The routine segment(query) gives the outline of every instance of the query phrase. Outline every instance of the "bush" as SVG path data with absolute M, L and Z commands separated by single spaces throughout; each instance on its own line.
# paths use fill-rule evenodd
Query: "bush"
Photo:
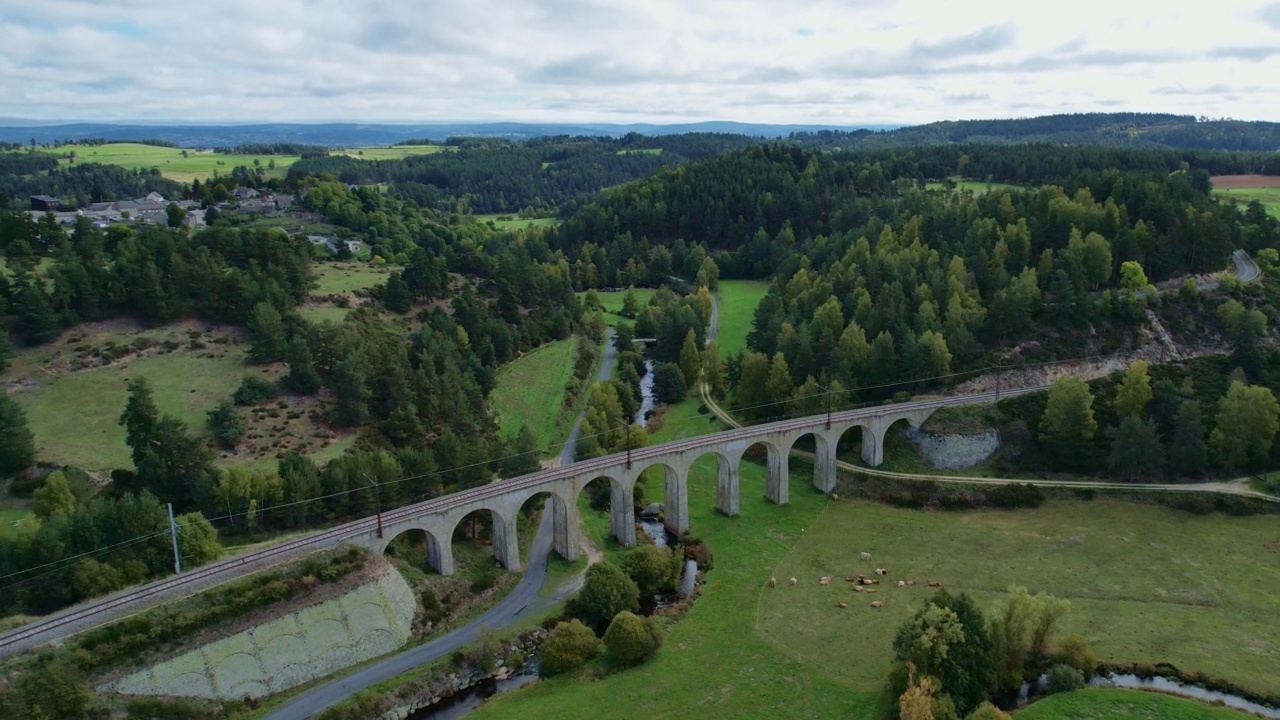
M 1084 677 L 1078 669 L 1065 664 L 1056 664 L 1048 671 L 1045 683 L 1043 685 L 1043 694 L 1047 696 L 1064 692 L 1069 692 L 1080 689 L 1084 686 Z
M 623 557 L 621 564 L 622 570 L 637 584 L 640 596 L 650 596 L 673 587 L 676 581 L 672 577 L 671 549 L 654 545 L 643 545 L 632 550 Z
M 573 620 L 568 622 L 560 622 L 551 630 L 547 637 L 540 645 L 538 651 L 540 676 L 549 676 L 565 672 L 583 665 L 595 655 L 600 642 L 592 630 L 579 621 Z
M 987 498 L 994 507 L 1009 509 L 1026 508 L 1039 508 L 1045 500 L 1044 494 L 1038 487 L 1028 484 L 1011 484 L 992 487 L 983 491 Z
M 1011 720 L 1011 716 L 998 708 L 989 702 L 984 702 L 975 709 L 973 713 L 968 716 L 966 720 Z
M 652 618 L 639 616 L 626 611 L 616 614 L 604 636 L 604 643 L 610 653 L 624 665 L 632 665 L 644 661 L 654 654 L 662 644 L 662 634 Z
M 254 376 L 246 376 L 233 394 L 233 399 L 236 405 L 256 405 L 266 402 L 279 396 L 281 391 L 275 383 Z
M 606 622 L 622 611 L 639 611 L 639 590 L 635 582 L 615 565 L 606 562 L 590 566 L 587 570 L 583 587 L 573 602 L 574 612 L 589 622 Z
M 1063 638 L 1058 644 L 1057 651 L 1054 656 L 1056 662 L 1077 669 L 1085 679 L 1093 676 L 1096 670 L 1097 662 L 1096 656 L 1085 640 L 1080 635 L 1074 635 Z

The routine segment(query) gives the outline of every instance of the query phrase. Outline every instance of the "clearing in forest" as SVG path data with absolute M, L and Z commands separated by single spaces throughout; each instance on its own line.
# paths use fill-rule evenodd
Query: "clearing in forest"
M 491 395 L 491 400 L 498 417 L 501 436 L 507 438 L 515 436 L 523 426 L 529 426 L 537 439 L 538 447 L 545 450 L 552 439 L 567 383 L 571 377 L 577 340 L 573 337 L 547 344 L 517 359 L 502 369 L 497 378 L 497 384 Z

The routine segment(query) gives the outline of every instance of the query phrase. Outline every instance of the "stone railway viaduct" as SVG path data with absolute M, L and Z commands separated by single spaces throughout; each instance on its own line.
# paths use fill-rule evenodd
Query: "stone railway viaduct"
M 635 450 L 597 458 L 464 490 L 383 513 L 381 533 L 376 517 L 368 517 L 165 578 L 44 617 L 24 627 L 0 634 L 0 655 L 12 653 L 104 623 L 156 603 L 171 600 L 311 552 L 348 542 L 382 553 L 396 536 L 412 531 L 425 533 L 430 563 L 441 574 L 453 573 L 452 537 L 459 524 L 471 513 L 488 512 L 493 519 L 494 557 L 509 570 L 521 568 L 516 532 L 517 516 L 526 502 L 542 494 L 554 519 L 554 549 L 568 561 L 578 558 L 579 530 L 577 499 L 590 482 L 603 478 L 611 487 L 611 533 L 625 546 L 635 545 L 635 523 L 632 493 L 638 477 L 649 468 L 662 468 L 665 475 L 665 525 L 677 535 L 688 531 L 688 476 L 694 462 L 707 455 L 717 460 L 717 509 L 729 516 L 739 515 L 739 469 L 747 450 L 760 445 L 767 455 L 766 497 L 778 505 L 788 503 L 790 484 L 787 459 L 794 445 L 807 435 L 813 438 L 816 459 L 813 482 L 818 490 L 829 493 L 836 485 L 837 444 L 849 430 L 861 428 L 862 459 L 872 467 L 882 464 L 884 436 L 894 424 L 904 421 L 916 428 L 941 407 L 989 403 L 1008 396 L 1044 389 L 1037 387 L 875 406 L 750 426 Z

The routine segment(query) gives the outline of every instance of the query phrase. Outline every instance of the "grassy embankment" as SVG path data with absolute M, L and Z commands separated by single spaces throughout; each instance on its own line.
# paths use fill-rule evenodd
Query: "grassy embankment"
M 150 329 L 122 320 L 74 328 L 53 344 L 20 350 L 0 381 L 10 387 L 10 395 L 26 411 L 40 461 L 74 465 L 93 471 L 131 467 L 130 452 L 118 421 L 127 401 L 126 381 L 140 377 L 148 380 L 160 412 L 182 419 L 197 435 L 206 433 L 206 413 L 231 394 L 247 374 L 272 379 L 283 373 L 283 365 L 263 367 L 245 365 L 245 349 L 238 329 L 208 326 L 197 322 L 182 322 Z M 355 436 L 337 437 L 311 420 L 308 413 L 316 406 L 316 399 L 283 397 L 254 412 L 246 412 L 250 435 L 237 454 L 220 461 L 246 464 L 259 470 L 275 467 L 277 452 L 295 448 L 322 463 L 343 452 Z
M 1017 720 L 1243 720 L 1254 716 L 1224 707 L 1219 707 L 1187 699 L 1156 693 L 1109 688 L 1089 688 L 1052 696 L 1036 702 L 1014 715 Z
M 299 315 L 312 322 L 330 321 L 342 323 L 350 309 L 361 301 L 353 294 L 359 290 L 365 290 L 385 283 L 391 271 L 387 266 L 378 267 L 362 262 L 325 262 L 315 264 L 314 269 L 317 282 L 312 299 L 299 308 Z M 341 307 L 327 298 L 334 295 L 347 295 L 348 307 Z
M 196 179 L 204 180 L 213 177 L 215 171 L 220 175 L 229 176 L 233 168 L 240 166 L 253 168 L 256 159 L 268 179 L 285 177 L 289 167 L 300 158 L 292 155 L 237 155 L 216 153 L 210 150 L 185 149 L 155 146 L 137 143 L 111 143 L 99 146 L 79 145 L 64 145 L 52 148 L 38 148 L 37 152 L 66 156 L 75 151 L 76 161 L 116 165 L 132 170 L 157 168 L 163 177 L 180 182 L 190 182 Z M 70 158 L 62 158 L 59 164 L 71 164 Z
M 1215 189 L 1212 194 L 1221 200 L 1235 200 L 1242 208 L 1254 200 L 1261 202 L 1269 214 L 1280 219 L 1280 186 L 1271 188 L 1245 188 Z
M 501 435 L 504 439 L 515 436 L 523 426 L 529 426 L 538 440 L 538 447 L 546 451 L 554 438 L 555 428 L 566 386 L 572 374 L 577 338 L 570 338 L 545 345 L 507 365 L 500 371 L 491 399 L 498 417 Z

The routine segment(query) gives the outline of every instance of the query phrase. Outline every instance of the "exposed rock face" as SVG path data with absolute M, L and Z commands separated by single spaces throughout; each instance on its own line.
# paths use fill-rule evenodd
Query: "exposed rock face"
M 397 649 L 409 639 L 415 611 L 415 597 L 400 574 L 389 568 L 378 578 L 336 598 L 288 614 L 123 677 L 98 689 L 125 694 L 186 696 L 225 699 L 267 696 Z
M 907 435 L 918 448 L 924 460 L 935 468 L 952 470 L 969 468 L 987 459 L 1001 446 L 998 432 L 993 429 L 982 433 L 968 434 L 932 434 L 909 428 Z

